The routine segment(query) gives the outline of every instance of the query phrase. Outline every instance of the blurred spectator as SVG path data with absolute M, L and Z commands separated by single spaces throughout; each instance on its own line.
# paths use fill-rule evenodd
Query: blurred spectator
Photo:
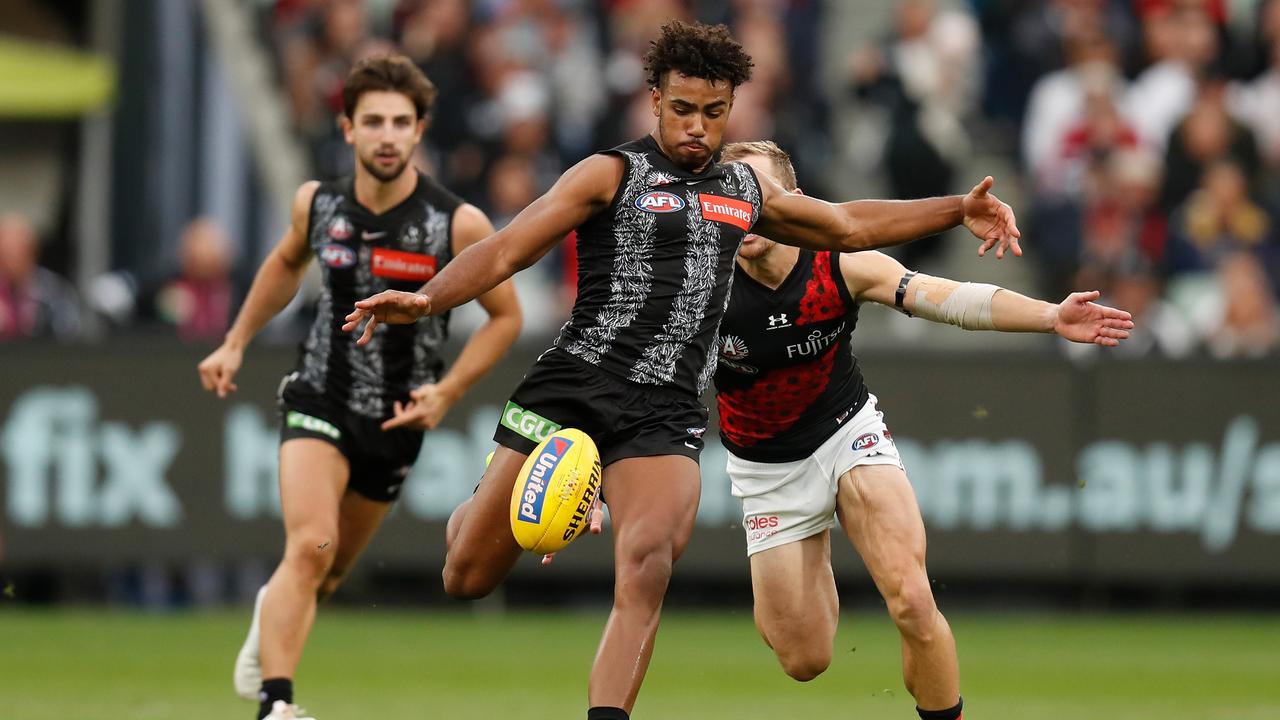
M 516 215 L 537 198 L 540 192 L 532 164 L 527 158 L 521 155 L 512 154 L 501 157 L 494 164 L 489 174 L 488 193 L 488 213 L 496 230 L 505 227 Z
M 1238 252 L 1249 252 L 1263 260 L 1270 251 L 1272 224 L 1266 212 L 1249 198 L 1244 174 L 1238 165 L 1228 160 L 1220 160 L 1206 169 L 1200 186 L 1174 214 L 1171 221 L 1171 239 L 1168 256 L 1168 268 L 1174 272 L 1210 271 L 1225 256 Z
M 975 109 L 981 77 L 978 64 L 981 40 L 976 22 L 966 13 L 954 10 L 939 11 L 934 0 L 903 0 L 898 4 L 894 36 L 882 47 L 867 47 L 856 52 L 851 60 L 852 79 L 857 95 L 888 109 L 889 135 L 883 162 L 893 198 L 910 199 L 950 194 L 957 166 L 968 154 L 970 145 L 966 125 L 970 112 Z M 938 237 L 906 245 L 899 253 L 904 263 L 914 268 L 938 249 Z
M 160 318 L 176 327 L 179 336 L 184 340 L 192 342 L 217 342 L 222 338 L 229 324 L 233 286 L 230 278 L 231 262 L 231 245 L 225 234 L 215 221 L 209 218 L 198 218 L 187 224 L 181 242 L 180 273 L 178 277 L 164 286 L 156 295 L 156 310 Z
M 1266 72 L 1251 82 L 1234 84 L 1228 89 L 1227 102 L 1232 113 L 1250 128 L 1260 147 L 1260 155 L 1268 170 L 1273 174 L 1280 172 L 1280 31 L 1270 46 L 1270 67 Z M 1280 0 L 1272 4 L 1280 10 Z
M 1236 252 L 1228 255 L 1219 262 L 1216 274 L 1218 289 L 1215 315 L 1209 325 L 1205 340 L 1210 353 L 1218 358 L 1239 357 L 1260 357 L 1280 348 L 1280 316 L 1277 311 L 1274 291 L 1257 257 L 1251 253 Z
M 1158 148 L 1164 148 L 1174 127 L 1187 113 L 1196 97 L 1197 84 L 1217 58 L 1220 49 L 1219 35 L 1203 2 L 1152 2 L 1143 18 L 1143 29 L 1149 65 L 1133 82 L 1126 97 L 1127 114 L 1146 142 Z
M 34 227 L 28 218 L 18 213 L 0 214 L 0 341 L 12 341 L 25 338 L 53 338 L 64 340 L 75 338 L 80 329 L 80 310 L 77 295 L 67 281 L 53 272 L 38 265 L 39 243 Z
M 1100 30 L 1067 40 L 1068 66 L 1041 77 L 1032 88 L 1023 128 L 1022 143 L 1023 160 L 1036 182 L 1037 192 L 1058 198 L 1067 190 L 1054 173 L 1055 158 L 1059 157 L 1063 139 L 1069 130 L 1086 119 L 1086 99 L 1092 90 L 1094 94 L 1109 92 L 1117 95 L 1123 90 L 1115 45 Z
M 1203 82 L 1194 104 L 1185 118 L 1181 121 L 1169 142 L 1166 159 L 1166 173 L 1161 202 L 1166 211 L 1171 211 L 1184 201 L 1200 182 L 1206 168 L 1217 160 L 1230 158 L 1239 166 L 1250 188 L 1260 165 L 1257 144 L 1249 128 L 1233 119 L 1227 112 L 1225 101 L 1226 85 L 1219 77 Z

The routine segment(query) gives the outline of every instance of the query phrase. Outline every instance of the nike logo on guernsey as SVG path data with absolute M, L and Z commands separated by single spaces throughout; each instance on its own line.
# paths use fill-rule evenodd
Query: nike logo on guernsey
M 386 231 L 370 232 L 366 231 L 362 231 L 361 236 L 364 241 L 373 241 L 384 237 L 387 233 Z

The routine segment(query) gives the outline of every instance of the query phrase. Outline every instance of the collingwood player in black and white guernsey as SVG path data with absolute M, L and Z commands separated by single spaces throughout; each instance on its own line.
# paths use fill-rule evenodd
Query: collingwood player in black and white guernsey
M 357 303 L 344 329 L 363 332 L 362 342 L 385 323 L 403 323 L 446 311 L 531 265 L 572 230 L 578 230 L 579 290 L 571 318 L 550 350 L 530 369 L 503 411 L 495 436 L 499 446 L 475 494 L 450 518 L 444 582 L 447 593 L 464 599 L 485 596 L 501 582 L 521 554 L 509 527 L 509 503 L 518 470 L 539 439 L 562 425 L 582 429 L 596 440 L 604 462 L 603 487 L 614 531 L 615 601 L 590 674 L 588 717 L 594 720 L 628 718 L 647 667 L 672 566 L 684 549 L 695 520 L 700 487 L 697 461 L 708 416 L 698 397 L 714 373 L 716 332 L 729 295 L 735 252 L 751 228 L 808 248 L 855 250 L 897 244 L 964 223 L 989 246 L 1019 252 L 1012 210 L 992 196 L 940 198 L 907 202 L 861 201 L 837 205 L 791 194 L 743 164 L 717 162 L 736 87 L 750 79 L 751 60 L 724 27 L 673 22 L 665 26 L 644 59 L 657 128 L 648 137 L 584 159 L 498 233 L 467 250 L 417 293 L 384 292 Z
M 720 360 L 715 376 L 722 440 L 729 452 L 728 469 L 734 494 L 742 499 L 758 630 L 791 677 L 806 682 L 824 671 L 830 662 L 838 615 L 838 598 L 831 570 L 829 534 L 837 519 L 862 557 L 902 637 L 904 681 L 923 719 L 957 720 L 962 714 L 955 643 L 948 625 L 936 607 L 925 567 L 925 531 L 914 495 L 875 396 L 868 391 L 851 346 L 860 303 L 876 302 L 923 318 L 972 330 L 1056 333 L 1072 341 L 1114 346 L 1127 337 L 1133 324 L 1129 313 L 1093 303 L 1099 293 L 1074 293 L 1057 306 L 986 284 L 961 283 L 907 271 L 897 260 L 878 252 L 848 253 L 801 250 L 750 234 L 739 249 L 732 296 L 720 327 Z M 723 159 L 744 162 L 791 192 L 799 192 L 788 155 L 770 141 L 727 145 Z
M 511 283 L 493 285 L 477 299 L 490 317 L 468 340 L 448 372 L 440 352 L 448 331 L 446 312 L 411 325 L 381 328 L 363 348 L 340 328 L 352 301 L 386 289 L 414 290 L 439 272 L 463 249 L 494 232 L 486 216 L 410 165 L 411 154 L 424 133 L 436 89 L 413 63 L 404 57 L 379 57 L 360 62 L 344 83 L 342 129 L 356 157 L 354 176 L 331 182 L 303 184 L 295 196 L 289 230 L 264 262 L 224 344 L 198 366 L 204 387 L 223 397 L 235 389 L 234 378 L 249 340 L 294 297 L 311 258 L 318 257 L 324 282 L 316 319 L 301 349 L 300 365 L 281 385 L 280 497 L 286 534 L 284 557 L 267 585 L 259 593 L 251 629 L 236 662 L 234 677 L 237 693 L 261 701 L 258 717 L 293 718 L 292 680 L 315 614 L 317 601 L 333 593 L 386 516 L 420 450 L 425 430 L 435 427 L 458 398 L 505 353 L 520 332 L 520 309 Z

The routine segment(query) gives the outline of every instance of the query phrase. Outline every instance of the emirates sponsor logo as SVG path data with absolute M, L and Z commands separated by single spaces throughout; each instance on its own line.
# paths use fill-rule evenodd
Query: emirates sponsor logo
M 735 199 L 710 194 L 700 193 L 699 198 L 703 217 L 708 220 L 722 222 L 735 226 L 745 231 L 749 230 L 752 224 L 753 210 L 751 203 Z
M 435 275 L 437 268 L 437 260 L 433 256 L 379 248 L 373 250 L 371 262 L 371 272 L 375 276 L 401 280 L 421 281 L 425 282 Z

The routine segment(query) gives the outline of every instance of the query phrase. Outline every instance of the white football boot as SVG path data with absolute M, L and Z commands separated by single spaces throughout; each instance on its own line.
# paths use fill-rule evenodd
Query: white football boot
M 261 609 L 267 586 L 265 585 L 257 592 L 250 629 L 236 659 L 233 672 L 233 680 L 235 691 L 240 697 L 253 701 L 258 701 L 262 680 L 262 672 L 260 658 L 260 645 L 259 632 Z
M 277 700 L 273 703 L 272 712 L 263 720 L 316 720 L 312 717 L 302 715 L 305 711 L 300 708 L 296 705 L 287 703 L 282 700 Z

